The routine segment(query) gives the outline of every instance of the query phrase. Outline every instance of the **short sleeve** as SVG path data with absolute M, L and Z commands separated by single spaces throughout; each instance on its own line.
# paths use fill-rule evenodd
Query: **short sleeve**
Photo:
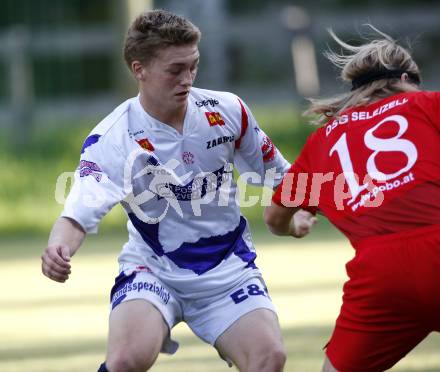
M 276 190 L 271 200 L 278 205 L 290 208 L 299 208 L 307 210 L 312 213 L 316 213 L 318 209 L 315 205 L 310 205 L 310 185 L 313 174 L 312 159 L 313 152 L 311 151 L 313 143 L 316 137 L 315 133 L 310 136 L 299 155 L 288 171 L 284 176 L 282 182 Z
M 434 102 L 433 107 L 434 105 L 434 114 L 433 121 L 437 128 L 440 130 L 440 92 L 432 92 Z
M 124 164 L 124 157 L 118 149 L 107 141 L 102 139 L 99 135 L 93 135 L 88 137 L 84 143 L 80 159 L 79 165 L 74 174 L 74 182 L 65 204 L 61 216 L 71 218 L 80 224 L 87 233 L 96 233 L 98 225 L 102 218 L 111 210 L 113 206 L 121 201 L 128 193 L 125 189 L 123 180 Z
M 265 184 L 265 177 L 271 174 L 270 171 L 273 171 L 274 178 L 273 183 L 276 187 L 281 181 L 282 177 L 288 169 L 290 164 L 276 147 L 272 141 L 259 126 L 256 120 L 245 103 L 238 99 L 241 109 L 241 133 L 235 144 L 236 148 L 234 156 L 234 162 L 240 174 L 247 172 L 256 172 L 260 177 L 261 181 L 254 184 L 261 185 Z

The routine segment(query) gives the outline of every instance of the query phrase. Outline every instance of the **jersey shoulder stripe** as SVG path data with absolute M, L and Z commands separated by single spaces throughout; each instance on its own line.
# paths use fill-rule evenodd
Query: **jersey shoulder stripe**
M 238 100 L 240 104 L 242 116 L 241 123 L 241 131 L 239 139 L 236 140 L 235 144 L 235 148 L 238 149 L 240 148 L 242 139 L 244 135 L 245 135 L 248 128 L 249 123 L 248 116 L 247 112 L 241 100 L 239 98 Z

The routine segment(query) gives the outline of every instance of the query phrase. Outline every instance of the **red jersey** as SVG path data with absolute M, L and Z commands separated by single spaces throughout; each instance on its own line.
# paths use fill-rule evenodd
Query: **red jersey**
M 427 92 L 422 91 L 397 94 L 365 106 L 358 106 L 343 112 L 339 118 L 333 119 L 310 136 L 298 158 L 291 167 L 273 197 L 275 203 L 289 207 L 299 207 L 315 212 L 320 211 L 355 244 L 364 238 L 409 230 L 418 227 L 440 223 L 440 92 Z

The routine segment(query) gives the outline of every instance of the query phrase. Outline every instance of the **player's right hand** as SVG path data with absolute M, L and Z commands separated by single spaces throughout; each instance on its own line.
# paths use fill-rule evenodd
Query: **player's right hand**
M 44 251 L 41 258 L 42 260 L 42 271 L 44 275 L 53 280 L 59 282 L 63 283 L 68 279 L 71 272 L 70 255 L 70 250 L 68 246 L 64 245 L 49 245 Z
M 297 238 L 301 238 L 308 234 L 316 223 L 317 219 L 313 214 L 305 210 L 299 209 L 293 216 L 291 223 L 291 235 Z

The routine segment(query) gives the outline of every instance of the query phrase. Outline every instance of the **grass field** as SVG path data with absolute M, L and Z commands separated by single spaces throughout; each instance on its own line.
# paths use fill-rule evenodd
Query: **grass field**
M 104 358 L 108 311 L 108 293 L 117 270 L 116 256 L 125 236 L 105 236 L 89 237 L 85 245 L 73 260 L 73 272 L 70 280 L 64 284 L 51 282 L 40 274 L 40 254 L 45 244 L 45 238 L 0 239 L 0 279 L 1 287 L 0 310 L 0 372 L 78 372 L 95 371 Z M 279 239 L 273 240 L 267 237 L 256 244 L 260 253 L 258 265 L 263 271 L 273 299 L 279 311 L 280 320 L 288 353 L 287 371 L 307 372 L 320 370 L 323 354 L 321 350 L 331 333 L 333 323 L 340 307 L 341 287 L 345 277 L 344 264 L 354 253 L 346 242 L 341 240 L 330 241 L 305 239 L 298 241 Z M 213 348 L 194 337 L 185 325 L 181 324 L 174 329 L 173 335 L 180 343 L 181 347 L 175 356 L 160 356 L 154 371 L 205 372 L 229 371 L 226 364 L 219 359 Z M 395 367 L 392 371 L 440 371 L 440 335 L 432 335 L 412 353 Z

